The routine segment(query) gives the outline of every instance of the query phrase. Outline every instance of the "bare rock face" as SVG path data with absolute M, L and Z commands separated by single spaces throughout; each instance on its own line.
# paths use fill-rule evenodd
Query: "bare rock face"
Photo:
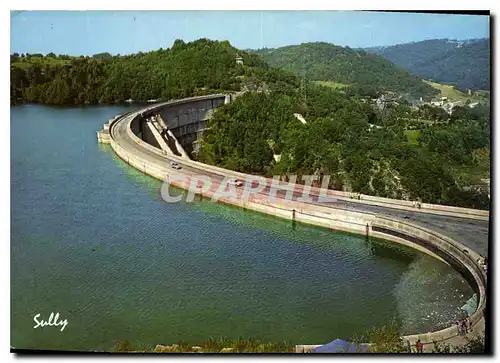
M 166 346 L 160 345 L 156 345 L 154 351 L 157 352 L 163 352 L 165 350 Z
M 218 353 L 232 353 L 234 350 L 234 348 L 224 348 Z
M 200 352 L 202 349 L 202 347 L 198 346 L 192 346 L 191 349 L 193 352 Z

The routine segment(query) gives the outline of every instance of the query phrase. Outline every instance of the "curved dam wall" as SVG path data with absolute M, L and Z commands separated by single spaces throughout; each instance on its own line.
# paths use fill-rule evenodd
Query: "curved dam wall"
M 160 115 L 169 129 L 173 134 L 177 140 L 188 152 L 192 152 L 196 147 L 196 142 L 206 128 L 208 119 L 211 117 L 216 108 L 226 103 L 230 100 L 230 96 L 222 94 L 216 95 L 203 96 L 192 99 L 181 100 L 175 101 L 166 105 L 162 104 L 154 105 L 148 108 L 148 111 L 142 114 L 146 117 L 152 115 Z M 151 133 L 144 125 L 143 121 L 139 119 L 134 122 L 132 126 L 134 132 L 137 136 L 142 131 L 142 139 L 153 145 L 157 145 L 155 138 Z
M 207 128 L 207 122 L 212 115 L 216 108 L 231 101 L 231 95 L 221 94 L 216 94 L 166 102 L 149 106 L 140 113 L 144 116 L 159 114 L 177 139 L 188 152 L 192 152 L 197 143 L 197 139 L 203 134 L 203 130 Z M 382 203 L 391 208 L 412 211 L 420 210 L 427 213 L 489 221 L 489 211 L 427 203 L 423 202 L 420 209 L 415 206 L 413 201 L 386 198 L 328 189 L 325 194 L 332 197 L 343 198 L 350 200 L 356 196 L 360 196 L 356 203 L 371 205 L 378 205 Z M 151 145 L 159 147 L 156 140 L 140 118 L 132 122 L 131 127 L 134 133 Z M 229 175 L 236 178 L 245 178 L 249 175 L 209 165 L 195 162 L 197 167 L 221 175 Z M 311 191 L 318 194 L 323 192 L 322 188 L 311 187 Z M 179 158 L 175 155 L 168 155 L 172 159 Z M 185 159 L 178 159 L 179 162 L 185 162 Z
M 381 216 L 371 213 L 341 210 L 315 204 L 281 199 L 270 202 L 263 196 L 256 195 L 248 200 L 237 198 L 221 198 L 217 201 L 240 207 L 257 211 L 281 218 L 292 220 L 313 225 L 385 239 L 404 244 L 424 251 L 455 267 L 469 282 L 478 295 L 479 301 L 478 308 L 471 318 L 473 325 L 480 323 L 486 303 L 485 287 L 486 281 L 483 271 L 476 263 L 479 254 L 456 241 L 436 232 L 408 222 Z M 140 156 L 132 149 L 122 147 L 112 131 L 117 122 L 128 122 L 126 135 L 139 147 L 163 157 L 163 151 L 147 143 L 139 138 L 141 114 L 140 110 L 110 122 L 110 142 L 111 146 L 118 156 L 134 167 L 160 180 L 169 180 L 182 173 L 182 169 L 178 171 L 168 167 L 166 162 L 160 163 L 149 162 Z M 419 338 L 424 345 L 448 340 L 458 335 L 457 327 L 453 326 L 439 331 L 402 337 L 413 345 Z M 193 161 L 178 158 L 183 164 L 230 177 L 245 175 Z M 172 181 L 173 185 L 183 189 L 191 189 L 193 193 L 200 193 L 191 186 L 189 177 L 182 181 Z M 174 102 L 154 106 L 142 110 L 155 111 L 159 108 L 169 107 Z M 212 198 L 213 190 L 203 192 L 203 197 Z M 183 99 L 183 103 L 189 102 Z

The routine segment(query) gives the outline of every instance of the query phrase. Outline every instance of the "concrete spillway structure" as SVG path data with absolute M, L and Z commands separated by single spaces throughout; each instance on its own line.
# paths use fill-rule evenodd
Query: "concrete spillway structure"
M 282 218 L 333 229 L 351 232 L 381 238 L 413 247 L 423 251 L 455 267 L 470 283 L 479 298 L 478 308 L 471 318 L 475 331 L 484 329 L 484 310 L 486 306 L 486 276 L 477 260 L 487 255 L 487 237 L 475 245 L 469 243 L 469 238 L 458 240 L 449 236 L 446 230 L 436 226 L 433 222 L 440 219 L 446 223 L 469 224 L 471 229 L 484 230 L 489 216 L 488 211 L 483 211 L 422 203 L 420 210 L 415 208 L 411 201 L 401 201 L 384 198 L 364 196 L 358 199 L 352 199 L 352 193 L 311 188 L 313 192 L 324 192 L 328 196 L 345 202 L 345 208 L 333 203 L 305 202 L 280 198 L 269 200 L 269 191 L 258 193 L 250 199 L 222 197 L 218 201 Z M 166 125 L 185 148 L 196 140 L 198 131 L 207 127 L 207 121 L 215 109 L 228 101 L 226 95 L 212 95 L 162 103 L 149 106 L 113 119 L 107 127 L 109 137 L 99 136 L 100 141 L 109 143 L 118 156 L 132 166 L 160 180 L 170 180 L 173 185 L 185 189 L 190 189 L 189 178 L 195 175 L 204 175 L 219 184 L 223 184 L 227 177 L 245 179 L 248 175 L 201 163 L 163 151 L 145 121 L 150 115 L 161 115 Z M 419 338 L 426 348 L 432 346 L 433 342 L 453 341 L 459 335 L 456 326 L 439 331 L 402 337 L 413 345 Z M 168 166 L 171 161 L 177 162 L 182 166 L 182 170 L 174 170 Z M 416 216 L 410 221 L 402 217 L 410 212 Z M 211 189 L 202 194 L 207 197 L 212 197 L 215 191 Z M 432 213 L 432 222 L 420 217 Z M 182 180 L 173 181 L 174 177 L 187 176 Z M 476 251 L 476 245 L 484 249 L 481 254 Z M 362 209 L 368 206 L 373 209 L 369 211 Z
M 161 135 L 160 132 L 151 121 L 147 121 L 146 126 L 153 138 L 152 141 L 152 145 L 158 147 L 162 150 L 167 153 L 174 154 L 174 153 L 165 140 Z
M 196 101 L 190 102 L 181 102 L 174 104 L 169 107 L 161 107 L 154 110 L 153 113 L 158 114 L 167 126 L 176 143 L 180 145 L 185 154 L 196 151 L 196 142 L 202 135 L 207 126 L 207 122 L 216 108 L 229 102 L 226 94 L 214 97 L 203 97 Z

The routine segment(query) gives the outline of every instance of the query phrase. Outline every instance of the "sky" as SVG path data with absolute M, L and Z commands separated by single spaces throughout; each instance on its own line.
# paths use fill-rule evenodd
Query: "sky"
M 272 48 L 308 42 L 322 41 L 353 48 L 391 45 L 429 39 L 447 38 L 452 39 L 468 39 L 489 37 L 489 20 L 488 16 L 470 15 L 366 12 L 354 11 L 21 11 L 12 11 L 11 16 L 11 53 L 50 53 L 75 55 L 92 55 L 98 53 L 125 54 L 171 47 L 175 39 L 182 39 L 187 42 L 202 38 L 217 40 L 229 40 L 232 45 L 240 49 Z

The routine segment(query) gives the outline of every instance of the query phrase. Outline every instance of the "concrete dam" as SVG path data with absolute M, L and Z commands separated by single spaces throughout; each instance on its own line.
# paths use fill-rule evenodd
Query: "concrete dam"
M 313 193 L 323 193 L 329 198 L 321 202 L 305 202 L 298 199 L 286 200 L 282 198 L 269 202 L 269 190 L 260 191 L 249 201 L 238 199 L 222 198 L 218 201 L 282 218 L 309 224 L 383 239 L 407 245 L 425 252 L 453 266 L 464 275 L 478 295 L 478 308 L 471 318 L 475 329 L 484 330 L 486 299 L 486 275 L 477 260 L 488 256 L 489 212 L 485 211 L 422 203 L 417 210 L 414 202 L 360 195 L 355 198 L 348 192 L 311 188 Z M 198 140 L 209 125 L 208 121 L 217 107 L 231 102 L 231 95 L 217 94 L 166 102 L 147 106 L 111 119 L 97 135 L 100 142 L 109 143 L 117 155 L 130 165 L 162 181 L 175 179 L 179 176 L 203 175 L 221 184 L 228 178 L 246 179 L 249 175 L 194 161 L 189 157 L 198 151 Z M 457 328 L 453 326 L 443 330 L 402 337 L 406 341 L 414 345 L 419 338 L 426 348 L 430 349 L 434 342 L 453 342 L 459 338 Z M 183 189 L 190 189 L 190 185 L 183 181 L 170 183 Z M 170 167 L 170 162 L 176 162 L 182 167 L 178 170 Z M 203 196 L 212 196 L 215 190 L 203 190 Z
M 140 117 L 134 119 L 131 125 L 132 132 L 147 143 L 153 146 L 163 150 L 168 154 L 179 156 L 187 157 L 198 152 L 198 141 L 207 127 L 207 122 L 214 112 L 217 107 L 230 102 L 230 95 L 216 95 L 214 96 L 204 97 L 196 101 L 190 101 L 180 102 L 164 107 L 160 106 L 141 113 Z

